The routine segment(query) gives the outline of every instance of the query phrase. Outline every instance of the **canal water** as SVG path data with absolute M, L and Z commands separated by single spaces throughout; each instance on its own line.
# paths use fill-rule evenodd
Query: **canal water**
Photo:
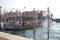
M 47 20 L 43 22 L 42 25 L 37 27 L 35 32 L 35 34 L 33 29 L 34 28 L 25 30 L 19 31 L 9 31 L 8 33 L 16 35 L 25 37 L 37 40 L 47 40 L 47 32 L 48 34 L 47 29 Z M 50 30 L 49 39 L 52 40 L 60 40 L 60 23 L 55 23 L 57 22 L 50 21 Z

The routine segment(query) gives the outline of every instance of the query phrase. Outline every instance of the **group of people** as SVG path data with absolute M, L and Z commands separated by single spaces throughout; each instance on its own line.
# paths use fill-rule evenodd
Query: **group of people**
M 22 25 L 22 26 L 26 26 L 25 25 L 34 27 L 35 25 L 36 27 L 36 22 L 34 21 L 30 23 L 29 22 L 25 23 L 23 20 Z

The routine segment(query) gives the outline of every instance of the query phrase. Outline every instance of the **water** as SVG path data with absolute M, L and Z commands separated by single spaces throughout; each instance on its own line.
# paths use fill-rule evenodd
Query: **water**
M 20 31 L 9 31 L 8 33 L 16 35 L 25 37 L 33 39 L 35 38 L 37 40 L 47 40 L 47 21 L 44 21 L 43 24 L 43 26 L 39 26 L 36 28 L 36 32 L 35 35 L 33 34 L 34 30 L 33 29 L 29 29 Z M 49 34 L 50 38 L 48 39 L 53 40 L 60 40 L 60 23 L 52 22 L 50 22 L 50 36 Z M 34 38 L 34 36 L 35 36 L 35 37 Z

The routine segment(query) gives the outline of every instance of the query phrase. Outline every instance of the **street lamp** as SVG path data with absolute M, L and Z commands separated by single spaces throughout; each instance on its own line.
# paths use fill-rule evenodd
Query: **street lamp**
M 1 26 L 1 15 L 2 17 L 1 12 L 1 5 L 0 8 L 0 28 Z
M 26 22 L 26 17 L 25 8 L 27 7 L 24 7 L 24 14 L 25 20 Z

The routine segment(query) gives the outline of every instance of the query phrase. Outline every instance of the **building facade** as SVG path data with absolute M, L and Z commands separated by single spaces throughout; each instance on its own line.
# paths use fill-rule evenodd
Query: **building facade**
M 2 16 L 2 22 L 7 23 L 13 25 L 17 24 L 15 23 L 19 21 L 20 23 L 21 14 L 20 10 L 18 13 L 17 11 L 15 12 L 9 11 L 11 12 L 4 13 Z
M 39 11 L 38 14 L 38 19 L 41 19 L 46 17 L 46 11 Z
M 26 11 L 22 13 L 23 18 L 25 21 L 29 21 L 34 19 L 35 17 L 35 20 L 38 16 L 37 11 Z
M 2 15 L 2 22 L 6 23 L 4 24 L 12 25 L 16 25 L 16 23 L 22 23 L 20 22 L 24 20 L 25 22 L 30 21 L 32 21 L 37 19 L 41 19 L 44 15 L 43 16 L 44 12 L 42 11 L 41 10 L 39 14 L 37 10 L 36 12 L 34 8 L 33 11 L 26 11 L 21 13 L 21 11 L 17 11 L 17 9 L 15 12 L 9 11 L 11 12 L 7 12 Z

